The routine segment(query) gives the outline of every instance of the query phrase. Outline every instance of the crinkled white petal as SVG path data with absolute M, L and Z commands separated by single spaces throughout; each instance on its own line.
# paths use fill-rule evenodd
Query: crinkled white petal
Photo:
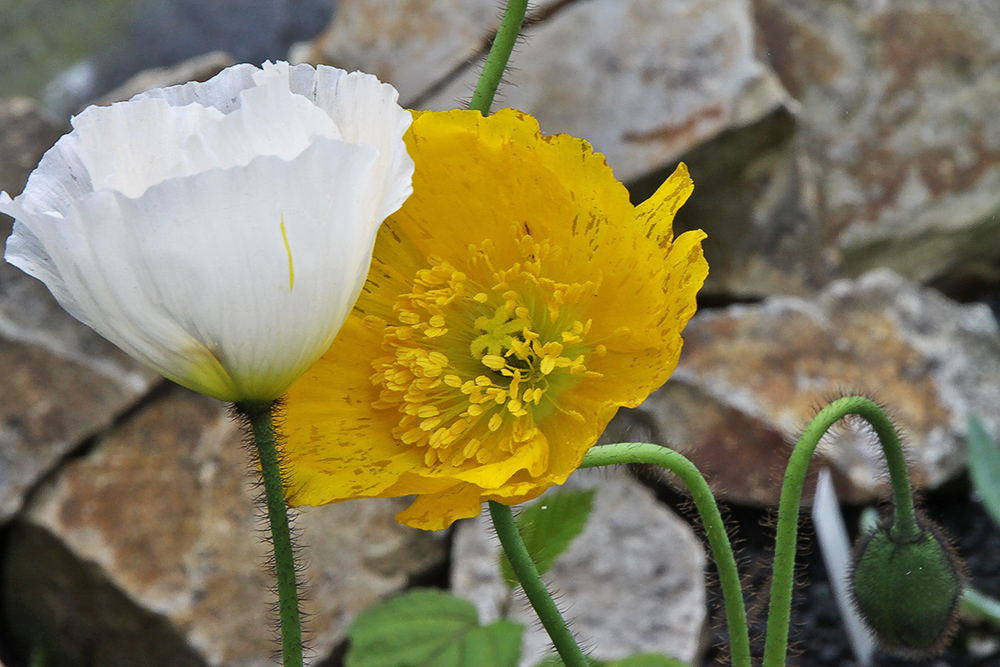
M 0 192 L 0 209 L 17 220 L 4 257 L 46 284 L 61 304 L 73 315 L 167 377 L 199 391 L 226 400 L 270 400 L 278 396 L 330 345 L 364 282 L 378 225 L 410 195 L 413 166 L 402 141 L 411 115 L 397 106 L 395 90 L 367 75 L 277 63 L 260 69 L 245 65 L 229 68 L 210 81 L 151 91 L 113 107 L 88 110 L 74 120 L 74 130 L 48 152 L 15 202 Z
M 169 180 L 150 188 L 137 200 L 106 189 L 75 201 L 66 218 L 20 212 L 16 203 L 0 204 L 0 208 L 19 219 L 5 255 L 10 262 L 48 284 L 63 307 L 136 358 L 179 383 L 224 400 L 268 400 L 279 396 L 329 345 L 357 297 L 365 277 L 378 224 L 373 149 L 322 138 L 290 162 L 274 156 L 257 157 L 250 165 Z M 316 185 L 315 173 L 324 173 L 322 186 Z
M 387 185 L 381 194 L 381 202 L 377 215 L 383 219 L 399 209 L 412 192 L 411 182 L 413 171 L 413 163 L 406 151 L 400 151 L 390 137 L 404 134 L 412 121 L 411 114 L 397 106 L 398 93 L 392 86 L 379 82 L 374 76 L 358 72 L 348 73 L 333 67 L 301 65 L 289 68 L 284 62 L 273 65 L 265 64 L 264 71 L 273 68 L 288 68 L 291 90 L 310 99 L 329 114 L 347 142 L 367 145 L 379 151 L 380 159 L 377 165 L 380 180 Z M 405 182 L 408 187 L 392 187 Z

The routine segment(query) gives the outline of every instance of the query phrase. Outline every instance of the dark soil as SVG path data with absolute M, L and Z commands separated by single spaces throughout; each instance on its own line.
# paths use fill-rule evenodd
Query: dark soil
M 788 667 L 858 667 L 844 631 L 826 570 L 813 537 L 812 523 L 804 511 L 801 525 L 796 587 L 793 604 L 793 623 Z M 926 515 L 944 529 L 967 564 L 972 585 L 980 591 L 1000 598 L 1000 530 L 973 496 L 967 477 L 925 495 L 922 505 Z M 724 508 L 744 579 L 754 656 L 759 660 L 762 654 L 773 549 L 774 519 L 768 512 L 755 508 L 730 505 Z M 943 654 L 931 661 L 917 662 L 904 660 L 879 652 L 873 667 L 902 667 L 918 664 L 933 667 L 1000 667 L 1000 628 L 964 621 Z M 713 570 L 709 579 L 709 599 L 712 626 L 702 667 L 717 667 L 729 665 L 721 592 Z M 697 525 L 697 516 L 681 494 L 659 488 L 661 498 Z M 844 506 L 844 519 L 850 530 L 855 530 L 862 507 Z

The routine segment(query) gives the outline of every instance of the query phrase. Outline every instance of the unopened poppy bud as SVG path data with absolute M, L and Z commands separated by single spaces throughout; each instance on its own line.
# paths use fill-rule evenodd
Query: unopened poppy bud
M 855 554 L 855 562 L 852 574 L 852 588 L 857 607 L 884 650 L 910 658 L 929 658 L 942 651 L 954 629 L 959 599 L 964 581 L 964 567 L 952 548 L 936 527 L 923 518 L 917 518 L 919 533 L 915 538 L 895 535 L 889 525 L 884 524 L 860 538 Z

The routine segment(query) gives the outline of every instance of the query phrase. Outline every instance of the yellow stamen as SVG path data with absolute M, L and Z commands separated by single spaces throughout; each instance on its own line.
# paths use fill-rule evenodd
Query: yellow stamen
M 392 434 L 403 443 L 425 448 L 428 465 L 475 466 L 509 454 L 541 434 L 535 421 L 558 406 L 559 393 L 585 377 L 600 376 L 586 369 L 587 354 L 606 354 L 606 348 L 587 346 L 588 320 L 565 316 L 583 314 L 582 303 L 597 291 L 595 283 L 559 283 L 545 277 L 542 266 L 551 253 L 547 243 L 539 244 L 526 234 L 519 243 L 524 259 L 503 270 L 493 264 L 493 243 L 470 248 L 470 271 L 460 272 L 438 258 L 429 258 L 430 267 L 416 272 L 411 293 L 400 295 L 393 309 L 398 326 L 374 317 L 365 322 L 371 330 L 381 332 L 384 348 L 391 355 L 374 361 L 372 382 L 381 389 L 373 408 L 397 410 L 400 419 Z

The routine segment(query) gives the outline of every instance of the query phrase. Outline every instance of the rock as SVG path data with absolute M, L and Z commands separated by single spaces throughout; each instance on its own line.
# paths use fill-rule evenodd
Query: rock
M 598 488 L 593 513 L 584 531 L 558 560 L 545 577 L 577 638 L 584 641 L 594 657 L 602 660 L 619 658 L 642 652 L 661 652 L 696 665 L 706 621 L 705 558 L 701 543 L 687 524 L 654 498 L 653 494 L 622 469 L 607 469 L 599 471 L 577 471 L 566 483 L 567 488 Z M 511 598 L 499 575 L 499 544 L 487 515 L 459 523 L 452 552 L 452 590 L 475 603 L 483 623 L 497 619 L 503 606 L 510 603 L 510 618 L 526 626 L 521 666 L 535 665 L 551 648 L 551 643 L 522 594 Z
M 682 5 L 651 0 L 591 0 L 587 2 L 548 1 L 533 11 L 537 20 L 524 27 L 525 39 L 515 50 L 497 106 L 513 106 L 536 116 L 545 133 L 565 132 L 590 140 L 607 158 L 620 180 L 631 180 L 675 162 L 681 154 L 727 129 L 746 126 L 782 109 L 788 100 L 777 81 L 754 55 L 753 30 L 749 8 L 742 0 L 696 0 Z M 407 11 L 388 12 L 385 0 L 353 0 L 343 2 L 331 28 L 302 58 L 373 72 L 399 88 L 404 105 L 433 109 L 452 109 L 473 90 L 480 71 L 479 53 L 484 35 L 497 25 L 496 3 L 489 0 L 462 3 L 446 0 L 416 3 Z
M 29 49 L 15 50 L 14 59 L 3 59 L 5 49 L 0 44 L 0 62 L 23 60 L 22 52 L 48 46 L 55 51 L 28 58 L 25 67 L 12 67 L 15 71 L 27 69 L 28 77 L 0 73 L 0 78 L 28 79 L 18 88 L 22 94 L 41 95 L 47 109 L 60 118 L 76 113 L 93 100 L 121 86 L 136 74 L 148 69 L 171 68 L 190 59 L 214 52 L 227 52 L 238 62 L 260 64 L 263 60 L 285 60 L 292 44 L 315 36 L 328 23 L 337 3 L 333 0 L 152 0 L 140 3 L 121 0 L 106 0 L 97 12 L 93 6 L 60 7 L 58 17 L 48 17 L 45 0 L 21 0 L 30 7 L 23 25 L 18 25 L 19 37 L 29 42 Z M 48 38 L 45 44 L 39 44 L 39 32 Z M 52 28 L 65 26 L 65 34 Z
M 487 35 L 499 27 L 498 3 L 481 0 L 425 0 L 408 3 L 404 10 L 400 8 L 398 0 L 342 0 L 332 22 L 314 41 L 294 46 L 289 55 L 291 61 L 329 64 L 349 70 L 361 70 L 375 75 L 383 81 L 391 83 L 399 90 L 401 103 L 406 107 L 437 84 L 452 71 L 466 67 L 475 54 L 488 48 Z M 542 6 L 552 5 L 555 0 L 544 0 Z
M 132 406 L 156 383 L 158 378 L 60 308 L 43 284 L 10 265 L 0 262 L 0 366 L 5 374 L 0 385 L 0 524 L 4 523 L 21 508 L 24 494 L 68 453 L 97 432 L 109 426 L 119 414 Z M 62 129 L 29 100 L 15 99 L 0 103 L 0 188 L 17 195 L 40 157 L 57 139 Z M 9 217 L 0 215 L 3 239 L 10 233 L 12 223 Z
M 636 410 L 619 413 L 604 438 L 609 441 L 638 439 L 646 436 L 684 452 L 709 475 L 722 495 L 744 503 L 775 505 L 780 491 L 778 484 L 792 444 L 818 409 L 843 393 L 867 393 L 888 407 L 905 438 L 914 484 L 933 489 L 964 470 L 967 415 L 979 415 L 995 438 L 1000 432 L 996 407 L 1000 402 L 1000 330 L 986 305 L 959 305 L 929 289 L 916 285 L 885 269 L 852 281 L 836 281 L 813 300 L 778 296 L 752 306 L 741 305 L 697 314 L 684 331 L 685 347 L 678 367 L 671 380 Z M 820 445 L 820 452 L 838 474 L 838 495 L 845 501 L 868 502 L 889 492 L 880 450 L 867 430 L 846 426 L 832 430 Z
M 824 239 L 817 224 L 818 212 L 811 166 L 802 149 L 795 131 L 794 105 L 747 126 L 728 130 L 685 153 L 680 159 L 688 165 L 696 186 L 693 195 L 677 214 L 675 225 L 676 233 L 701 228 L 709 235 L 702 245 L 711 269 L 701 297 L 712 299 L 756 299 L 775 294 L 810 296 L 833 280 L 842 277 L 840 253 Z M 633 201 L 644 201 L 669 175 L 667 170 L 655 173 L 630 186 Z
M 46 115 L 32 99 L 15 97 L 0 101 L 0 184 L 0 191 L 5 191 L 13 195 L 22 191 L 29 175 L 41 158 L 45 151 L 49 149 L 63 132 L 64 128 L 53 119 Z M 9 218 L 0 214 L 0 220 L 4 221 L 4 238 L 9 234 L 10 226 Z
M 888 0 L 877 2 L 830 3 L 825 0 L 754 0 L 756 22 L 769 60 L 786 88 L 801 103 L 798 118 L 801 145 L 811 167 L 817 205 L 817 226 L 825 243 L 842 254 L 844 272 L 855 276 L 874 267 L 887 266 L 912 279 L 925 281 L 974 270 L 975 265 L 1000 259 L 1000 130 L 995 120 L 1000 116 L 1000 4 L 985 2 L 956 3 L 945 0 Z
M 107 105 L 127 100 L 136 95 L 154 88 L 159 88 L 182 84 L 191 81 L 203 82 L 213 77 L 227 67 L 237 62 L 227 53 L 217 51 L 192 58 L 172 67 L 145 70 L 135 75 L 124 84 L 92 103 L 96 105 Z
M 36 637 L 47 643 L 53 664 L 121 666 L 206 665 L 234 667 L 271 665 L 275 632 L 268 609 L 273 581 L 263 568 L 267 551 L 242 435 L 221 403 L 172 386 L 98 441 L 91 452 L 65 466 L 38 493 L 11 531 L 3 568 L 3 604 L 13 638 L 22 650 Z M 404 588 L 410 576 L 441 564 L 445 557 L 444 535 L 417 531 L 396 524 L 392 517 L 406 505 L 405 500 L 371 500 L 305 510 L 298 521 L 307 588 L 304 610 L 308 614 L 312 651 L 319 662 L 343 640 L 345 627 L 358 611 Z

